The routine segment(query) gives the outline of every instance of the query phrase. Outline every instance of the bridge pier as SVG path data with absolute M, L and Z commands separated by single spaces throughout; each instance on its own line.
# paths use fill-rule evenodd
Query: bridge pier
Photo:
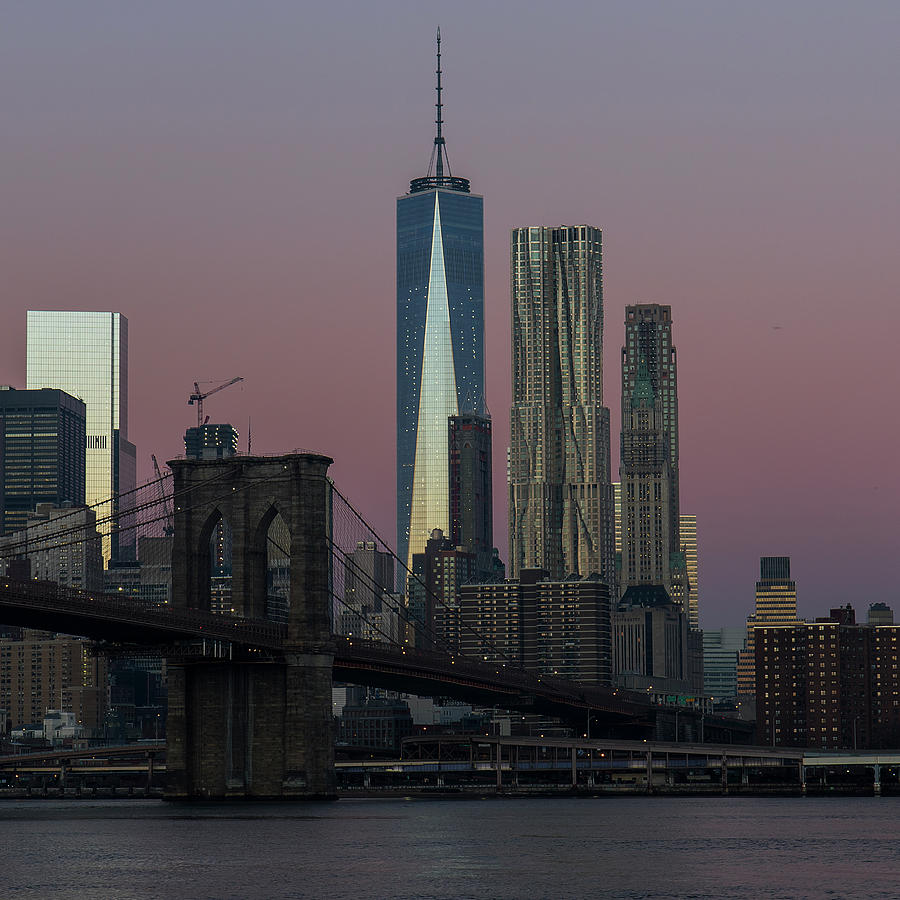
M 166 796 L 172 799 L 298 799 L 329 798 L 335 796 L 331 718 L 331 656 L 325 653 L 286 654 L 283 660 L 259 662 L 212 661 L 182 662 L 169 666 L 169 712 L 167 724 L 167 768 L 169 783 Z
M 209 611 L 209 540 L 218 520 L 231 523 L 234 566 L 232 602 L 248 619 L 266 616 L 266 556 L 269 524 L 280 514 L 290 534 L 289 561 L 289 608 L 285 649 L 273 657 L 244 652 L 227 659 L 183 658 L 169 660 L 169 700 L 167 726 L 168 799 L 314 799 L 335 797 L 331 694 L 333 655 L 330 615 L 328 521 L 330 490 L 326 475 L 331 459 L 310 453 L 271 458 L 239 457 L 222 460 L 172 460 L 175 497 L 187 496 L 182 506 L 176 506 L 173 557 L 173 605 Z

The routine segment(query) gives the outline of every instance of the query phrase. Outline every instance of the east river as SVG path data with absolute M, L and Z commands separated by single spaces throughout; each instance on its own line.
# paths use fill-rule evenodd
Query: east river
M 147 898 L 698 898 L 895 898 L 900 896 L 900 798 L 592 798 L 588 799 L 348 800 L 325 804 L 170 804 L 157 801 L 0 801 L 0 897 L 81 900 L 143 900 Z

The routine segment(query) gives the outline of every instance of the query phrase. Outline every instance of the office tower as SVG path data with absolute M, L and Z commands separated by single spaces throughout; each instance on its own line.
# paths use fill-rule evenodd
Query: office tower
M 680 543 L 685 562 L 687 586 L 687 609 L 690 628 L 694 630 L 699 630 L 699 570 L 697 532 L 697 520 L 695 515 L 687 514 L 680 514 Z
M 831 610 L 828 617 L 809 622 L 757 627 L 755 638 L 757 737 L 759 743 L 793 746 L 855 750 L 896 748 L 900 739 L 900 675 L 896 669 L 900 626 L 856 624 L 854 610 L 849 606 Z
M 85 507 L 57 506 L 51 503 L 42 503 L 29 515 L 23 528 L 0 539 L 0 560 L 5 562 L 11 558 L 28 559 L 29 577 L 87 591 L 103 591 L 103 564 L 100 535 L 96 528 L 96 515 L 94 510 Z M 0 571 L 6 568 L 0 564 Z
M 747 634 L 746 649 L 739 654 L 738 691 L 743 695 L 755 694 L 755 630 L 761 626 L 794 625 L 798 623 L 796 585 L 790 576 L 790 557 L 760 557 L 760 578 L 755 587 L 755 611 L 747 619 Z
M 461 624 L 460 637 L 461 650 L 465 655 L 508 665 L 519 666 L 539 674 L 557 676 L 589 684 L 611 684 L 610 588 L 595 574 L 586 577 L 553 581 L 546 570 L 525 569 L 518 581 L 484 584 L 463 584 L 458 589 Z
M 125 316 L 115 312 L 29 311 L 27 315 L 27 388 L 33 389 L 49 388 L 63 390 L 83 400 L 86 408 L 86 478 L 85 503 L 95 507 L 102 536 L 104 561 L 134 559 L 135 538 L 129 509 L 133 506 L 136 481 L 135 446 L 128 441 L 128 324 Z
M 614 668 L 619 684 L 630 689 L 644 690 L 652 686 L 661 691 L 689 691 L 692 671 L 687 618 L 669 598 L 660 585 L 632 588 L 632 594 L 641 593 L 645 597 L 640 600 L 635 596 L 630 605 L 619 607 L 612 615 Z
M 625 344 L 622 350 L 622 425 L 620 467 L 622 499 L 622 559 L 620 588 L 623 592 L 632 586 L 651 584 L 662 585 L 677 604 L 687 613 L 686 566 L 679 538 L 677 373 L 670 307 L 653 304 L 627 306 L 625 320 Z
M 877 602 L 870 605 L 867 615 L 867 624 L 876 626 L 881 625 L 894 625 L 892 609 L 882 602 Z
M 425 176 L 411 180 L 409 193 L 397 199 L 397 507 L 398 555 L 411 570 L 413 553 L 421 553 L 434 528 L 450 535 L 448 418 L 453 415 L 485 413 L 484 342 L 484 300 L 483 197 L 471 194 L 468 180 L 451 174 L 443 132 L 440 37 L 438 32 L 436 125 L 432 162 Z
M 602 297 L 602 236 L 599 228 L 583 226 L 513 228 L 511 240 L 512 372 L 511 443 L 509 465 L 509 572 L 515 579 L 524 568 L 545 568 L 553 579 L 597 573 L 612 586 L 615 578 L 614 515 L 609 456 L 609 410 L 602 405 L 603 302 Z
M 409 577 L 407 591 L 410 632 L 409 639 L 416 647 L 425 648 L 436 646 L 442 650 L 458 650 L 460 637 L 457 593 L 461 585 L 475 580 L 476 564 L 475 555 L 458 547 L 439 529 L 434 529 L 422 552 L 413 555 L 412 573 Z
M 494 576 L 492 512 L 492 445 L 490 416 L 461 415 L 449 417 L 451 539 L 454 545 L 474 555 L 476 560 L 476 579 L 489 582 Z
M 208 424 L 187 428 L 184 438 L 186 458 L 201 459 L 217 459 L 233 457 L 237 453 L 238 433 L 230 424 Z
M 78 506 L 85 504 L 85 428 L 86 416 L 84 403 L 61 390 L 17 390 L 5 385 L 0 387 L 0 534 L 10 534 L 25 527 L 28 516 L 34 513 L 39 504 L 48 503 L 58 506 L 68 503 Z
M 703 652 L 704 694 L 710 696 L 717 705 L 733 705 L 738 692 L 737 685 L 738 659 L 740 651 L 744 649 L 746 638 L 746 631 L 744 627 L 739 626 L 703 631 Z
M 343 589 L 344 600 L 340 607 L 336 618 L 338 633 L 347 636 L 355 636 L 380 642 L 396 642 L 402 639 L 400 613 L 403 603 L 402 597 L 394 593 L 395 573 L 393 556 L 388 552 L 378 550 L 375 542 L 358 541 L 356 547 L 345 561 Z

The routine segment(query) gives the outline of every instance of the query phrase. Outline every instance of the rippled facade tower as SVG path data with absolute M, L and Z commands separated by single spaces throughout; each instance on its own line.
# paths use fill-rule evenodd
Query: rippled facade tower
M 483 198 L 471 193 L 468 180 L 451 175 L 442 128 L 440 37 L 438 32 L 437 132 L 427 176 L 412 180 L 409 193 L 397 199 L 397 506 L 398 554 L 411 570 L 412 554 L 422 552 L 433 529 L 451 532 L 449 492 L 450 471 L 448 418 L 462 413 L 485 415 Z
M 602 353 L 603 344 L 602 233 L 597 227 L 575 226 L 514 228 L 511 237 L 512 373 L 511 443 L 509 465 L 509 568 L 513 579 L 525 568 L 545 568 L 553 579 L 597 573 L 613 588 L 615 579 L 614 501 L 610 477 L 610 441 L 609 410 L 603 406 Z

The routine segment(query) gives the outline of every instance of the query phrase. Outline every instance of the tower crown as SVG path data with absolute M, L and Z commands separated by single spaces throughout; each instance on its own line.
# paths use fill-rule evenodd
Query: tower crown
M 440 188 L 466 193 L 470 193 L 470 182 L 466 179 L 452 175 L 443 132 L 442 102 L 441 35 L 438 26 L 436 38 L 437 51 L 436 88 L 437 98 L 436 105 L 436 131 L 433 148 L 426 176 L 414 179 L 410 183 L 410 194 Z M 444 171 L 446 165 L 446 176 Z

